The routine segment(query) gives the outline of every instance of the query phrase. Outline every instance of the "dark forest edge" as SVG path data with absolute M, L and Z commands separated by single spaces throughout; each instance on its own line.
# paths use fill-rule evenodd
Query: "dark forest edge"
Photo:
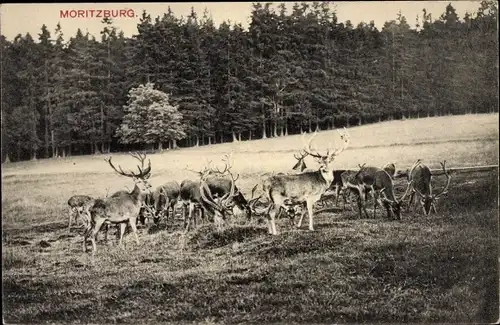
M 498 71 L 497 2 L 481 1 L 474 16 L 467 13 L 461 20 L 450 3 L 436 21 L 424 10 L 417 20 L 417 29 L 412 29 L 403 15 L 386 23 L 380 32 L 372 23 L 354 26 L 348 21 L 341 23 L 326 2 L 286 4 L 290 7 L 287 13 L 283 4 L 274 10 L 267 4 L 254 3 L 248 32 L 239 24 L 224 22 L 216 27 L 206 11 L 200 19 L 194 10 L 185 18 L 177 18 L 170 9 L 161 17 L 153 18 L 144 11 L 138 25 L 138 34 L 128 38 L 118 31 L 111 20 L 104 19 L 100 40 L 80 30 L 66 42 L 59 23 L 53 35 L 43 24 L 36 43 L 31 35 L 19 35 L 11 42 L 1 35 L 2 57 L 2 162 L 62 156 L 126 151 L 146 148 L 153 150 L 275 137 L 390 120 L 434 116 L 498 112 Z

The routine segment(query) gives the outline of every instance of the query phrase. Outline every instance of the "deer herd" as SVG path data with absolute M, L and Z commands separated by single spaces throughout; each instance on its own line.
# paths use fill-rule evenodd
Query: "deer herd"
M 296 173 L 279 173 L 268 176 L 254 186 L 251 192 L 251 197 L 248 201 L 236 185 L 239 175 L 234 175 L 232 170 L 233 164 L 231 153 L 223 157 L 224 169 L 207 166 L 199 171 L 194 171 L 199 177 L 194 180 L 185 180 L 180 183 L 172 181 L 153 189 L 148 180 L 151 174 L 151 161 L 146 165 L 146 155 L 139 152 L 131 155 L 141 163 L 137 167 L 137 172 L 123 170 L 120 166 L 116 167 L 110 158 L 106 160 L 113 170 L 120 175 L 131 178 L 134 182 L 133 191 L 122 190 L 104 198 L 94 198 L 83 195 L 75 195 L 68 200 L 69 212 L 68 232 L 71 228 L 72 222 L 80 217 L 85 229 L 84 233 L 83 248 L 87 252 L 87 242 L 90 238 L 93 253 L 97 251 L 96 242 L 97 235 L 103 226 L 106 238 L 109 225 L 120 225 L 119 244 L 121 244 L 128 223 L 138 244 L 137 225 L 140 221 L 144 226 L 147 219 L 151 218 L 155 224 L 176 217 L 178 208 L 182 207 L 183 228 L 185 233 L 196 226 L 197 220 L 213 222 L 220 230 L 233 215 L 236 206 L 249 220 L 253 217 L 263 218 L 267 220 L 269 234 L 277 235 L 276 219 L 286 215 L 293 224 L 295 216 L 301 216 L 295 226 L 301 228 L 304 216 L 308 214 L 308 229 L 314 231 L 314 208 L 317 203 L 333 197 L 337 207 L 339 198 L 343 198 L 343 210 L 350 201 L 351 196 L 355 195 L 360 218 L 369 217 L 366 207 L 369 195 L 374 201 L 373 217 L 376 217 L 377 206 L 384 207 L 390 220 L 400 220 L 402 207 L 405 202 L 408 212 L 417 195 L 416 203 L 426 216 L 432 211 L 437 212 L 436 205 L 438 198 L 447 193 L 451 179 L 444 160 L 441 165 L 447 180 L 445 187 L 437 194 L 433 194 L 431 183 L 432 174 L 430 169 L 418 159 L 409 170 L 396 172 L 395 163 L 389 163 L 382 168 L 372 166 L 360 165 L 358 170 L 338 170 L 333 168 L 333 161 L 349 146 L 350 136 L 346 128 L 340 132 L 341 146 L 333 149 L 329 143 L 327 151 L 319 153 L 311 144 L 317 135 L 316 131 L 306 144 L 303 133 L 303 149 L 295 157 L 298 161 L 292 168 Z M 394 182 L 395 178 L 406 178 L 406 188 L 402 197 L 396 198 Z M 320 167 L 315 170 L 308 169 L 304 160 L 308 156 L 314 158 Z

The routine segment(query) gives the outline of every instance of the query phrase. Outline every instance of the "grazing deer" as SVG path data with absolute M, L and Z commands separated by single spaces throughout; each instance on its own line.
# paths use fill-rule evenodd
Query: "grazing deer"
M 154 224 L 158 223 L 161 217 L 166 214 L 166 218 L 168 219 L 169 211 L 172 211 L 172 217 L 175 217 L 175 207 L 179 198 L 181 186 L 175 181 L 171 181 L 164 184 L 156 188 L 156 190 L 151 194 L 152 202 L 146 202 L 148 203 L 152 203 L 154 207 L 155 214 L 153 218 Z
M 243 209 L 249 209 L 248 204 L 237 188 L 235 183 L 239 176 L 234 177 L 231 171 L 232 164 L 228 155 L 226 155 L 225 162 L 225 166 L 224 170 L 214 169 L 209 169 L 209 172 L 201 173 L 200 186 L 201 203 L 204 209 L 213 216 L 215 224 L 217 225 L 219 229 L 221 228 L 228 216 L 232 211 L 235 205 L 239 204 L 243 205 Z M 208 175 L 229 175 L 229 191 L 226 186 L 227 182 L 223 181 L 219 178 L 208 180 Z M 223 184 L 225 185 L 222 187 L 216 185 Z
M 71 229 L 72 218 L 76 222 L 78 217 L 80 217 L 85 227 L 90 223 L 90 217 L 89 210 L 94 200 L 92 197 L 84 195 L 74 195 L 69 199 L 67 203 L 69 207 L 68 233 Z
M 393 181 L 390 175 L 384 170 L 380 168 L 371 166 L 365 167 L 364 165 L 359 167 L 360 169 L 349 181 L 349 186 L 358 192 L 358 206 L 361 219 L 362 215 L 363 211 L 368 219 L 369 216 L 366 210 L 366 198 L 368 193 L 371 192 L 374 198 L 374 219 L 376 216 L 376 208 L 379 204 L 386 208 L 388 218 L 399 220 L 401 219 L 401 204 L 408 193 L 410 188 L 411 182 L 409 183 L 403 196 L 399 199 L 395 198 Z
M 275 219 L 283 210 L 288 211 L 289 205 L 296 205 L 305 204 L 306 206 L 309 218 L 309 230 L 314 231 L 313 220 L 313 206 L 330 186 L 333 181 L 333 175 L 331 165 L 336 156 L 346 149 L 349 144 L 349 136 L 347 131 L 344 127 L 345 133 L 340 133 L 343 144 L 341 148 L 331 152 L 329 148 L 325 154 L 321 154 L 311 148 L 311 144 L 317 133 L 315 132 L 309 140 L 308 144 L 304 146 L 304 153 L 314 158 L 320 164 L 320 168 L 313 172 L 306 172 L 294 175 L 277 175 L 271 176 L 262 183 L 263 194 L 257 198 L 257 200 L 264 194 L 270 203 L 266 209 L 262 210 L 255 209 L 255 200 L 252 195 L 251 206 L 255 215 L 260 215 L 265 214 L 268 219 L 268 229 L 270 234 L 274 235 L 278 234 L 275 223 Z M 303 213 L 296 227 L 300 227 L 305 213 Z
M 184 219 L 184 228 L 187 232 L 192 221 L 195 226 L 197 217 L 193 214 L 198 211 L 199 217 L 203 220 L 205 216 L 205 212 L 202 204 L 202 200 L 200 190 L 201 183 L 199 181 L 185 180 L 181 182 L 180 187 L 179 201 L 183 205 L 184 209 L 183 217 Z
M 408 174 L 408 182 L 412 182 L 410 198 L 408 205 L 408 211 L 412 204 L 416 193 L 421 197 L 418 201 L 425 215 L 429 215 L 432 209 L 436 214 L 437 212 L 435 205 L 437 201 L 442 195 L 446 194 L 452 178 L 446 170 L 446 161 L 440 162 L 442 168 L 447 179 L 447 182 L 442 191 L 437 194 L 432 194 L 431 180 L 432 176 L 430 169 L 419 160 L 418 159 Z
M 121 246 L 126 226 L 128 221 L 135 236 L 137 244 L 139 243 L 136 224 L 139 213 L 143 204 L 143 193 L 137 184 L 142 184 L 149 188 L 150 186 L 147 182 L 151 172 L 151 162 L 149 161 L 148 166 L 144 168 L 145 155 L 139 153 L 131 155 L 142 163 L 138 167 L 139 173 L 129 172 L 124 172 L 120 166 L 118 170 L 112 163 L 110 157 L 107 161 L 114 171 L 120 175 L 132 178 L 135 183 L 134 189 L 129 193 L 123 193 L 119 195 L 97 200 L 90 210 L 91 218 L 91 222 L 85 234 L 83 243 L 84 247 L 84 251 L 87 251 L 86 241 L 90 236 L 94 254 L 97 250 L 96 243 L 96 236 L 103 224 L 120 224 L 120 230 L 119 245 Z

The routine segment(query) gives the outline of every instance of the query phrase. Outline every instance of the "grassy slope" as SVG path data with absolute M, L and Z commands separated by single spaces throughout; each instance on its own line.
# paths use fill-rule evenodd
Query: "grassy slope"
M 402 222 L 390 222 L 380 218 L 357 220 L 354 211 L 335 214 L 321 213 L 315 219 L 317 231 L 293 230 L 283 220 L 279 226 L 283 234 L 273 238 L 267 235 L 263 224 L 233 225 L 220 234 L 204 226 L 184 239 L 178 230 L 178 223 L 141 229 L 139 247 L 128 235 L 124 251 L 110 242 L 107 247 L 101 241 L 95 260 L 81 252 L 80 236 L 74 231 L 69 237 L 65 231 L 64 205 L 69 196 L 76 193 L 96 193 L 103 196 L 108 188 L 113 191 L 130 184 L 108 170 L 101 157 L 77 157 L 60 161 L 43 161 L 13 164 L 4 170 L 2 198 L 4 315 L 6 322 L 75 321 L 91 322 L 140 321 L 257 322 L 274 322 L 427 321 L 454 322 L 495 321 L 498 314 L 498 176 L 497 172 L 455 175 L 447 198 L 438 205 L 439 214 L 428 217 L 406 212 Z M 379 164 L 395 160 L 399 166 L 407 166 L 417 157 L 435 166 L 438 160 L 448 159 L 450 166 L 490 164 L 498 161 L 498 114 L 458 117 L 448 117 L 386 123 L 351 129 L 352 146 L 336 162 L 344 167 L 364 162 Z M 194 169 L 200 155 L 218 157 L 234 144 L 182 150 L 153 156 L 153 167 L 158 166 L 153 182 L 161 182 L 166 178 L 180 179 L 194 176 L 182 169 L 189 162 Z M 247 143 L 241 143 L 235 153 L 235 168 L 246 169 L 241 178 L 241 186 L 245 192 L 255 183 L 259 172 L 271 170 L 288 171 L 292 164 L 289 152 L 274 152 L 261 169 L 248 161 L 261 161 L 265 157 Z M 281 139 L 261 140 L 260 150 L 273 151 L 273 143 L 284 150 L 293 149 L 293 137 Z M 391 139 L 389 130 L 406 124 L 402 137 Z M 377 147 L 384 144 L 413 142 L 435 142 L 431 144 Z M 444 134 L 430 134 L 430 129 L 438 123 L 454 127 L 440 128 Z M 131 160 L 124 155 L 115 159 L 124 165 Z M 435 187 L 440 188 L 443 180 L 437 177 Z M 177 167 L 168 169 L 172 161 L 177 161 Z M 45 248 L 39 243 L 43 240 L 51 245 Z M 30 196 L 21 195 L 28 186 Z

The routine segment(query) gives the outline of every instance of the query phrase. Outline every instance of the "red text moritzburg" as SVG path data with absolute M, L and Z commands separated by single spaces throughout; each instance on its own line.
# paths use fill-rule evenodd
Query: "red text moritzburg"
M 128 18 L 132 18 L 136 17 L 135 13 L 133 9 L 106 9 L 102 10 L 100 9 L 73 9 L 71 10 L 60 10 L 60 18 L 121 18 L 119 17 Z

